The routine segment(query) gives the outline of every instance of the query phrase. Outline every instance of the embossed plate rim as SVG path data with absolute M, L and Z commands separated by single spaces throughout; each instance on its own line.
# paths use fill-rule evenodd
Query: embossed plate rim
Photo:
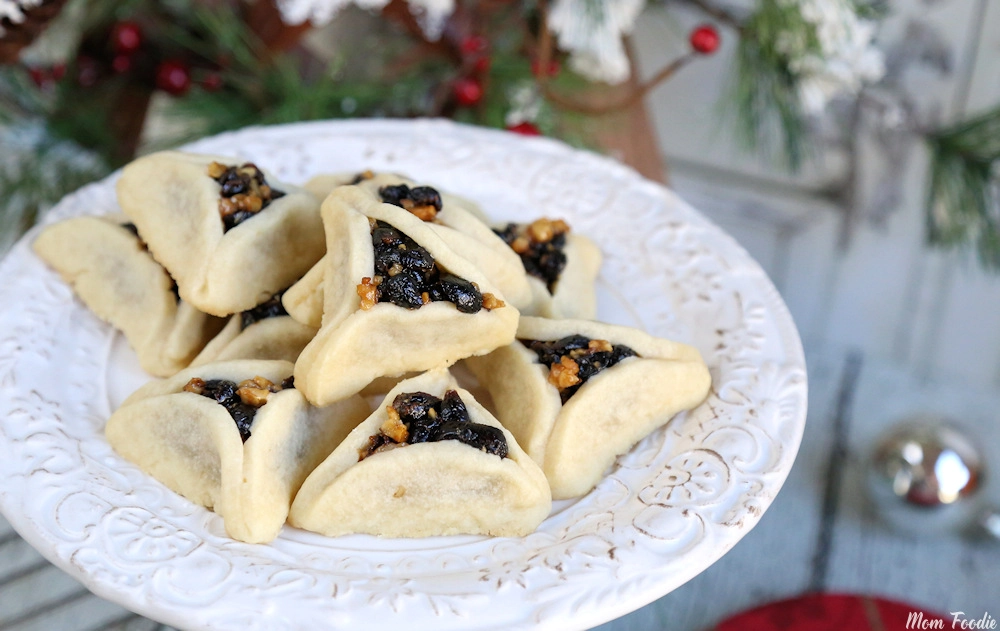
M 167 624 L 194 629 L 294 629 L 312 625 L 407 628 L 586 628 L 625 614 L 674 589 L 710 565 L 756 524 L 788 475 L 804 429 L 807 390 L 804 354 L 789 312 L 764 272 L 735 241 L 665 188 L 608 159 L 546 139 L 534 139 L 437 120 L 362 120 L 317 122 L 240 130 L 193 143 L 189 149 L 254 159 L 287 181 L 304 181 L 311 173 L 367 167 L 399 170 L 480 201 L 487 211 L 524 219 L 540 213 L 567 216 L 574 228 L 598 241 L 607 256 L 601 272 L 618 285 L 649 330 L 696 344 L 706 356 L 715 384 L 709 402 L 648 437 L 622 458 L 593 492 L 546 521 L 536 533 L 520 539 L 481 539 L 441 548 L 439 538 L 422 550 L 368 538 L 363 553 L 350 538 L 325 547 L 284 535 L 267 547 L 227 540 L 216 515 L 187 503 L 118 458 L 101 437 L 103 385 L 93 383 L 114 334 L 73 299 L 67 288 L 31 254 L 29 233 L 0 265 L 0 427 L 0 510 L 30 545 L 100 595 Z M 45 221 L 114 209 L 113 176 L 64 198 Z

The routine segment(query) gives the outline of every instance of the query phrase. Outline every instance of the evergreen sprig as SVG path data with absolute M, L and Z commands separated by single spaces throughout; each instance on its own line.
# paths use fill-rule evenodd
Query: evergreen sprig
M 763 0 L 757 10 L 744 22 L 737 48 L 729 98 L 725 99 L 724 106 L 736 124 L 734 131 L 738 142 L 747 150 L 757 151 L 795 172 L 800 168 L 807 150 L 808 127 L 800 100 L 796 76 L 790 71 L 788 55 L 778 49 L 779 34 L 789 32 L 809 33 L 810 29 L 803 27 L 801 15 L 795 6 L 773 0 Z M 813 47 L 816 43 L 807 39 L 802 46 Z
M 948 249 L 974 249 L 982 266 L 993 271 L 1000 271 L 1000 107 L 972 119 L 929 134 L 926 138 L 930 154 L 930 170 L 927 215 L 927 235 L 930 245 Z

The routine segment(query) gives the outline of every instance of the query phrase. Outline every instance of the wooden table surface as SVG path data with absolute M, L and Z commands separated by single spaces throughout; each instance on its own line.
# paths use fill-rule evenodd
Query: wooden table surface
M 877 434 L 897 420 L 915 413 L 939 410 L 962 411 L 969 426 L 994 427 L 996 431 L 979 433 L 979 445 L 1000 464 L 1000 429 L 994 418 L 1000 407 L 1000 394 L 972 391 L 958 384 L 920 382 L 907 374 L 905 368 L 873 362 L 858 354 L 826 355 L 809 353 L 810 409 L 802 448 L 787 483 L 755 529 L 717 563 L 685 585 L 644 608 L 600 627 L 604 631 L 669 629 L 682 631 L 708 629 L 729 615 L 771 601 L 813 591 L 851 592 L 892 597 L 939 612 L 964 611 L 977 618 L 987 612 L 1000 617 L 1000 544 L 951 536 L 909 537 L 892 532 L 880 524 L 862 489 L 863 466 Z M 20 538 L 5 521 L 0 521 L 0 630 L 5 631 L 127 631 L 150 631 L 167 628 L 90 594 L 81 584 L 50 564 Z M 988 479 L 985 497 L 1000 505 L 995 475 Z

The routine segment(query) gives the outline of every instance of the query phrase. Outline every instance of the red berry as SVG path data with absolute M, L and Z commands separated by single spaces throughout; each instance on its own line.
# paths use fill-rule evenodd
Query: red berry
M 548 69 L 547 73 L 550 78 L 558 75 L 561 69 L 558 61 L 553 59 L 548 62 Z M 541 75 L 541 65 L 539 59 L 533 59 L 531 62 L 531 71 L 533 75 L 537 77 Z
M 523 122 L 507 127 L 507 130 L 519 134 L 529 136 L 540 136 L 541 132 L 536 125 L 528 121 L 523 121 Z
M 140 27 L 137 23 L 129 21 L 123 21 L 115 24 L 112 31 L 112 42 L 115 52 L 121 54 L 131 54 L 137 51 L 142 44 L 142 31 Z
M 693 30 L 690 34 L 690 44 L 693 50 L 701 54 L 713 54 L 717 49 L 720 42 L 720 37 L 715 27 L 708 25 L 702 25 Z
M 210 72 L 204 76 L 200 83 L 201 87 L 205 90 L 211 92 L 217 91 L 222 88 L 223 84 L 222 76 L 216 72 Z
M 472 106 L 477 104 L 482 100 L 483 94 L 483 89 L 481 84 L 476 80 L 468 77 L 456 80 L 453 87 L 454 96 L 459 104 L 465 106 Z
M 112 70 L 117 74 L 125 74 L 132 68 L 132 57 L 125 54 L 118 54 L 112 59 L 111 66 Z
M 461 42 L 460 47 L 461 52 L 466 55 L 472 55 L 482 53 L 486 51 L 489 45 L 488 41 L 485 37 L 477 35 L 473 35 L 468 37 L 467 37 Z
M 156 87 L 174 96 L 179 96 L 184 94 L 190 89 L 191 79 L 188 65 L 182 61 L 178 60 L 165 60 L 159 64 L 156 73 Z
M 55 81 L 59 81 L 65 76 L 66 70 L 66 64 L 62 63 L 57 63 L 52 66 L 51 71 L 51 76 Z
M 491 65 L 491 58 L 485 55 L 478 58 L 475 62 L 473 66 L 473 70 L 478 74 L 486 74 L 489 72 Z
M 37 67 L 32 67 L 28 69 L 29 75 L 36 86 L 40 88 L 44 87 L 48 83 L 49 77 L 44 69 Z

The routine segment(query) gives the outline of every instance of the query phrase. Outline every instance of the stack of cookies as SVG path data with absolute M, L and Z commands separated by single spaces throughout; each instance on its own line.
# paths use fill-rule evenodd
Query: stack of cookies
M 35 240 L 35 252 L 58 272 L 88 307 L 122 332 L 147 372 L 164 379 L 139 388 L 109 419 L 105 433 L 115 450 L 174 491 L 222 515 L 228 535 L 246 542 L 269 542 L 286 523 L 331 536 L 354 533 L 399 537 L 463 534 L 518 536 L 532 532 L 549 515 L 552 501 L 589 493 L 619 456 L 679 412 L 700 405 L 712 385 L 698 350 L 633 329 L 596 322 L 595 281 L 602 258 L 596 246 L 560 219 L 540 218 L 528 224 L 492 225 L 475 204 L 399 175 L 371 173 L 321 175 L 300 187 L 280 182 L 254 165 L 223 157 L 166 152 L 140 158 L 125 168 L 116 188 L 122 216 L 74 218 L 48 227 Z M 448 370 L 462 361 L 488 396 L 480 403 Z

